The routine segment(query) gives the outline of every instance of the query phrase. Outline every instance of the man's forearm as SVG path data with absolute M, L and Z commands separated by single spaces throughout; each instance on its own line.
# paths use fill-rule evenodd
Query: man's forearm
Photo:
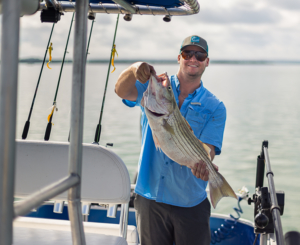
M 138 93 L 136 87 L 135 88 L 136 78 L 133 71 L 132 70 L 132 66 L 130 66 L 121 73 L 119 77 L 115 86 L 115 91 L 118 96 L 124 99 L 135 101 L 137 98 Z

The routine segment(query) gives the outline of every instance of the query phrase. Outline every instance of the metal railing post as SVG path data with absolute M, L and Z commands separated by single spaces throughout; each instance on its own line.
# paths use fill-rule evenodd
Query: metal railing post
M 9 245 L 13 243 L 13 230 L 12 225 L 14 213 L 13 205 L 14 197 L 15 162 L 15 150 L 16 120 L 17 95 L 19 51 L 20 4 L 18 0 L 2 0 L 2 22 L 1 45 L 1 67 L 0 108 L 0 222 L 0 245 Z
M 88 0 L 77 0 L 75 9 L 76 13 L 75 18 L 74 51 L 73 60 L 72 90 L 71 113 L 69 161 L 69 174 L 75 174 L 81 177 L 82 167 L 82 148 L 84 104 L 85 80 L 86 51 L 87 37 L 87 22 Z M 82 220 L 81 207 L 81 185 L 78 185 L 70 189 L 68 193 L 68 206 L 69 216 L 71 223 L 72 236 L 73 244 L 85 245 L 85 239 Z
M 284 245 L 283 231 L 281 222 L 280 213 L 280 208 L 278 205 L 276 193 L 275 186 L 273 178 L 273 173 L 271 169 L 270 161 L 267 147 L 263 147 L 265 157 L 265 161 L 267 172 L 266 174 L 268 179 L 268 183 L 270 192 L 271 205 L 272 203 L 271 210 L 272 214 L 274 223 L 275 231 L 277 245 Z

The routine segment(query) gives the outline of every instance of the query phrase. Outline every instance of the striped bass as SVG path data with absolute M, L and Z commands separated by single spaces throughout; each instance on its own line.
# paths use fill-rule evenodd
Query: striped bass
M 213 166 L 210 155 L 210 148 L 196 137 L 188 123 L 182 115 L 176 102 L 170 81 L 166 73 L 158 76 L 151 75 L 149 80 L 148 89 L 144 92 L 141 104 L 144 108 L 149 124 L 151 128 L 154 142 L 157 149 L 161 149 L 169 158 L 181 165 L 194 169 L 195 165 L 202 160 L 206 163 L 206 167 L 209 173 L 208 182 L 209 185 L 210 199 L 213 206 L 215 208 L 220 199 L 227 196 L 237 198 L 235 193 L 225 179 Z

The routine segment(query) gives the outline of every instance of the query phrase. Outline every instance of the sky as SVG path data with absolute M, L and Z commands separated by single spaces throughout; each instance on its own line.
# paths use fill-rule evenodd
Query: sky
M 209 55 L 211 60 L 295 60 L 300 61 L 300 0 L 262 0 L 258 1 L 248 0 L 199 0 L 200 11 L 197 15 L 185 16 L 173 16 L 171 22 L 167 23 L 162 20 L 163 16 L 146 16 L 134 15 L 131 22 L 126 22 L 121 14 L 117 31 L 116 44 L 119 59 L 177 59 L 180 46 L 184 38 L 190 35 L 198 35 L 207 40 L 209 47 Z M 20 50 L 20 58 L 36 57 L 43 59 L 52 24 L 40 22 L 40 11 L 32 16 L 21 17 Z M 92 36 L 88 59 L 109 59 L 117 17 L 115 14 L 97 14 Z M 52 39 L 53 45 L 53 59 L 61 59 L 63 55 L 72 13 L 65 13 L 55 27 Z M 74 32 L 72 32 L 68 50 L 67 59 L 71 59 L 73 52 L 73 38 Z M 88 21 L 88 32 L 92 21 Z

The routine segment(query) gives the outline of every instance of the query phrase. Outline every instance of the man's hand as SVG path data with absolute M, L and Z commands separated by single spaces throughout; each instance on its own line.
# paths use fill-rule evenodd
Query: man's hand
M 196 177 L 201 179 L 205 181 L 208 181 L 209 177 L 209 172 L 206 167 L 206 163 L 205 162 L 201 160 L 200 162 L 195 165 L 194 169 L 191 169 L 192 172 L 195 177 L 196 175 Z M 218 165 L 217 167 L 214 163 L 213 165 L 216 171 L 218 171 Z
M 115 86 L 115 91 L 117 95 L 123 99 L 132 101 L 136 101 L 138 94 L 138 92 L 135 85 L 136 81 L 137 80 L 138 80 L 142 83 L 146 83 L 150 77 L 150 74 L 156 74 L 155 70 L 154 70 L 153 66 L 150 65 L 144 62 L 138 62 L 133 64 L 123 71 L 122 72 L 119 77 Z
M 157 74 L 156 73 L 153 67 L 154 66 L 152 66 L 145 62 L 138 62 L 132 65 L 132 71 L 136 79 L 140 81 L 140 82 L 144 84 L 145 83 L 149 80 L 151 73 L 153 74 Z

